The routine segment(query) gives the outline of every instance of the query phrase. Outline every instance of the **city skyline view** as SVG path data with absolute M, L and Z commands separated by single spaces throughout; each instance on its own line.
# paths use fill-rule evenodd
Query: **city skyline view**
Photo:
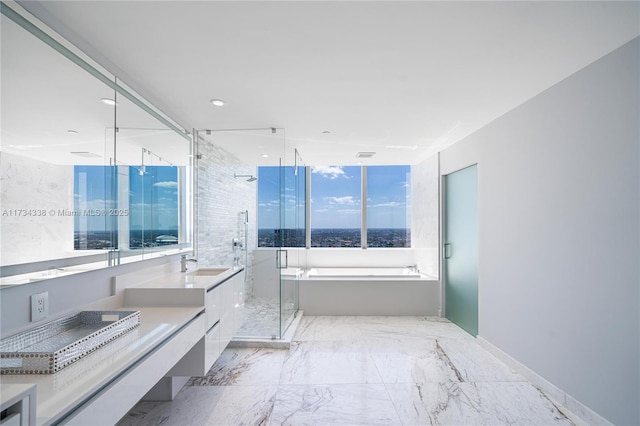
M 118 247 L 118 223 L 123 216 L 129 222 L 129 248 L 151 247 L 160 244 L 167 244 L 178 238 L 178 229 L 179 199 L 178 168 L 171 166 L 89 166 L 75 165 L 74 170 L 74 209 L 69 211 L 74 218 L 74 248 L 79 249 L 109 249 Z M 118 182 L 121 167 L 128 167 L 128 197 L 124 200 L 118 200 Z M 157 241 L 157 237 L 161 237 L 161 241 Z
M 310 222 L 312 247 L 361 247 L 362 201 L 362 166 L 312 166 L 310 170 Z M 283 246 L 304 247 L 305 213 L 305 168 L 299 168 L 298 173 L 291 167 L 258 167 L 258 240 L 261 247 Z M 410 247 L 410 166 L 367 166 L 367 246 L 372 247 Z M 280 183 L 282 178 L 284 184 L 281 190 Z

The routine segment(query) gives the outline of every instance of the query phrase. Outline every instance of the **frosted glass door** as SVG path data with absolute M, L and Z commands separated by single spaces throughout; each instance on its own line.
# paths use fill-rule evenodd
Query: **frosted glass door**
M 444 260 L 445 284 L 445 312 L 447 318 L 474 336 L 478 334 L 478 207 L 477 166 L 474 165 L 445 176 L 444 188 L 445 192 L 445 225 L 443 254 Z

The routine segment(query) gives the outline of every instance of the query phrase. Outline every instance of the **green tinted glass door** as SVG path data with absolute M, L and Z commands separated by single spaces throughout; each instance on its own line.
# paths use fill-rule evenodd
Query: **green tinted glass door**
M 445 285 L 445 312 L 447 318 L 474 336 L 478 335 L 478 207 L 477 166 L 475 165 L 445 176 L 444 188 L 445 192 L 445 222 L 443 255 L 444 259 Z

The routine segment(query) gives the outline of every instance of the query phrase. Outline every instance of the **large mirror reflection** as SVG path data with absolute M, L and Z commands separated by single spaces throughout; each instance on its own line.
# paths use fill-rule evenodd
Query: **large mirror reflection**
M 15 21 L 30 27 L 3 3 L 0 26 L 2 56 L 1 83 L 2 89 L 0 165 L 1 190 L 0 195 L 0 237 L 2 285 L 21 284 L 44 278 L 141 259 L 169 250 L 187 250 L 191 242 L 190 208 L 191 190 L 191 143 L 186 133 L 143 101 L 129 88 L 101 70 L 80 68 L 77 58 L 63 48 L 54 48 L 42 41 L 45 36 L 31 25 L 29 32 Z

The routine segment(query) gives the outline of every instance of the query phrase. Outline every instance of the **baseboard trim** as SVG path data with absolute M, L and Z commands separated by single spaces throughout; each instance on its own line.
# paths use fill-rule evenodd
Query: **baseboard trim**
M 513 369 L 525 377 L 533 385 L 542 391 L 571 421 L 580 426 L 585 425 L 602 425 L 613 426 L 610 422 L 576 399 L 506 353 L 482 337 L 477 335 L 476 341 L 484 348 Z

